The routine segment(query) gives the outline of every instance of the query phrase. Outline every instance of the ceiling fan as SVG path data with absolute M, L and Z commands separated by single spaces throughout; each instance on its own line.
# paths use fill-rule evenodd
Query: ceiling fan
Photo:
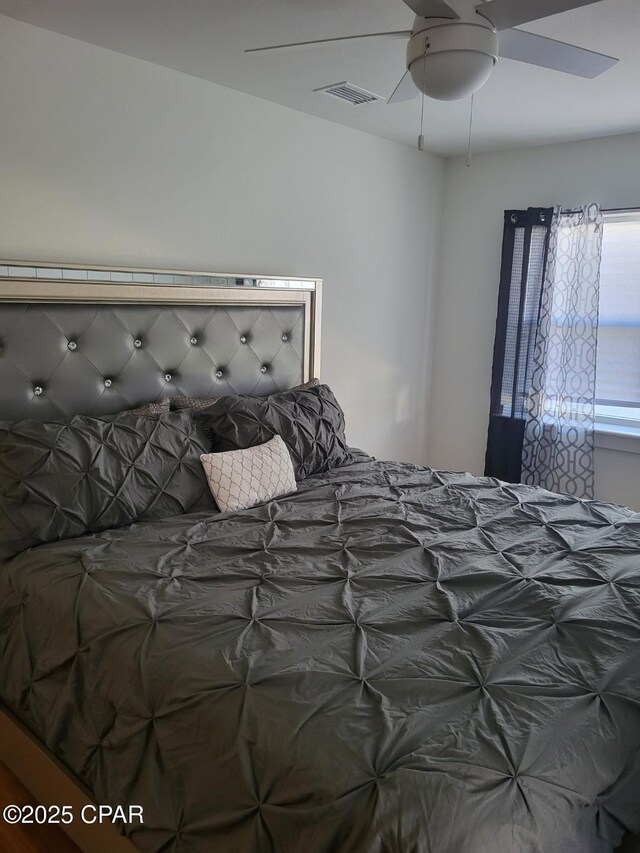
M 513 27 L 597 2 L 602 0 L 489 0 L 478 5 L 476 0 L 455 0 L 456 11 L 444 0 L 402 0 L 416 15 L 412 30 L 356 35 L 248 49 L 244 53 L 260 53 L 323 46 L 362 39 L 407 38 L 407 70 L 388 101 L 392 103 L 413 99 L 419 91 L 430 97 L 442 100 L 456 100 L 473 94 L 487 81 L 499 57 L 517 60 L 587 78 L 596 77 L 619 61 L 615 58 L 534 34 Z

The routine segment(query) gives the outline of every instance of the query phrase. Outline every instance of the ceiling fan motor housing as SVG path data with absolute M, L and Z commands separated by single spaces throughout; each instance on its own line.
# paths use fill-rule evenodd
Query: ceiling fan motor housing
M 489 21 L 478 16 L 478 22 L 454 21 L 439 19 L 417 19 L 407 49 L 407 67 L 416 86 L 428 96 L 440 100 L 457 100 L 471 95 L 486 83 L 497 61 L 498 55 L 498 35 Z

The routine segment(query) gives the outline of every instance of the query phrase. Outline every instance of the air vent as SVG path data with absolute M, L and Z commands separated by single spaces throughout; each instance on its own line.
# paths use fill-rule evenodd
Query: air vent
M 357 106 L 362 104 L 369 103 L 380 100 L 384 100 L 382 97 L 363 89 L 348 82 L 344 82 L 314 90 L 314 91 L 322 93 Z

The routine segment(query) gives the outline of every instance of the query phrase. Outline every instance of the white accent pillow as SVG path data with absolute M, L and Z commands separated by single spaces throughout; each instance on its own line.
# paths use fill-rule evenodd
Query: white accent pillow
M 200 457 L 211 492 L 219 508 L 223 512 L 249 508 L 284 494 L 296 491 L 297 487 L 292 461 L 286 445 L 280 436 L 276 435 L 273 439 L 261 445 L 246 449 L 207 454 L 202 454 Z

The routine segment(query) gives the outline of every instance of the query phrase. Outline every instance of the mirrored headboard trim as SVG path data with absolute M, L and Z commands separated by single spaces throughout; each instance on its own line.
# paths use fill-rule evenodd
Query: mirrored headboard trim
M 317 278 L 257 275 L 242 273 L 226 273 L 180 270 L 157 268 L 133 268 L 88 264 L 46 262 L 38 261 L 9 261 L 0 259 L 0 279 L 30 279 L 96 281 L 119 283 L 160 284 L 173 284 L 203 286 L 269 288 L 300 290 L 315 290 L 322 280 Z

